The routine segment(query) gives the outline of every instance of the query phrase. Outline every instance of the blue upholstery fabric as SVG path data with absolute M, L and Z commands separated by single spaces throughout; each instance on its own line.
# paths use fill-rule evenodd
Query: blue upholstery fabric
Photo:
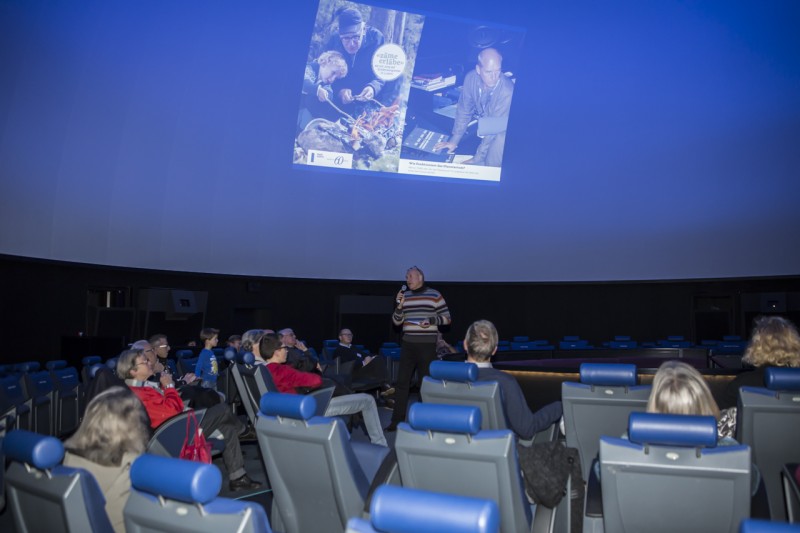
M 580 365 L 580 377 L 581 383 L 593 385 L 616 386 L 632 386 L 636 385 L 637 375 L 637 369 L 635 365 L 631 364 L 595 363 L 584 363 Z
M 741 522 L 739 532 L 742 533 L 800 533 L 800 524 L 790 524 L 782 522 L 770 521 L 764 520 L 748 519 Z
M 45 368 L 48 370 L 55 370 L 62 369 L 67 367 L 67 362 L 64 360 L 54 360 L 46 363 Z
M 253 365 L 255 361 L 255 357 L 253 353 L 251 352 L 244 352 L 241 357 L 241 362 L 246 365 Z
M 221 488 L 222 476 L 218 468 L 212 464 L 162 457 L 149 454 L 144 454 L 135 460 L 130 469 L 131 484 L 135 489 L 155 495 L 160 495 L 167 498 L 184 502 L 205 504 L 216 498 Z
M 477 365 L 473 363 L 469 363 L 442 361 L 433 361 L 430 366 L 430 376 L 436 379 L 457 381 L 464 382 L 473 382 L 477 380 L 478 376 L 478 369 Z
M 634 412 L 630 413 L 628 435 L 631 442 L 642 444 L 695 447 L 715 447 L 717 442 L 717 427 L 715 418 L 711 416 L 676 415 Z
M 92 356 L 86 356 L 82 358 L 81 363 L 84 366 L 92 366 L 101 363 L 102 359 L 100 356 L 94 355 Z
M 765 387 L 771 390 L 794 391 L 800 390 L 800 368 L 784 368 L 772 367 L 766 369 L 765 376 Z
M 370 505 L 370 521 L 380 531 L 395 533 L 482 533 L 497 532 L 499 528 L 499 511 L 495 502 L 476 498 L 452 495 L 388 485 L 383 485 L 376 490 Z
M 481 413 L 479 407 L 415 403 L 408 412 L 408 423 L 414 429 L 420 431 L 436 431 L 474 435 L 481 430 Z
M 9 460 L 31 465 L 39 469 L 51 469 L 62 461 L 64 454 L 63 444 L 57 438 L 44 436 L 40 434 L 24 430 L 16 430 L 8 433 L 3 440 L 3 451 Z
M 271 416 L 277 416 L 304 420 L 308 420 L 315 416 L 316 406 L 316 399 L 312 396 L 284 394 L 263 394 L 260 400 L 260 411 L 266 415 Z

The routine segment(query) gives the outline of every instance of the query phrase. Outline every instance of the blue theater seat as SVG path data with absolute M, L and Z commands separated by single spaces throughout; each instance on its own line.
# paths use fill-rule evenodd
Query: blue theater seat
M 751 501 L 751 456 L 749 446 L 717 446 L 716 419 L 712 416 L 671 415 L 635 412 L 631 414 L 628 429 L 629 439 L 605 436 L 600 438 L 600 484 L 602 495 L 602 519 L 604 532 L 673 532 L 678 531 L 737 532 L 741 521 L 750 517 Z M 597 497 L 591 492 L 594 486 L 590 481 L 587 501 Z
M 621 436 L 627 429 L 629 414 L 634 411 L 645 411 L 652 386 L 637 385 L 637 369 L 635 365 L 629 364 L 597 363 L 583 363 L 580 367 L 580 383 L 562 382 L 562 400 L 567 446 L 578 449 L 581 460 L 583 479 L 588 480 L 592 461 L 596 458 L 599 450 L 599 439 L 601 435 Z
M 765 374 L 765 387 L 741 387 L 739 391 L 737 418 L 737 440 L 752 447 L 754 463 L 758 466 L 764 480 L 769 500 L 771 517 L 776 520 L 786 520 L 787 516 L 780 476 L 785 463 L 800 463 L 800 368 L 767 368 Z
M 262 395 L 260 402 L 260 412 L 255 427 L 259 445 L 273 491 L 272 521 L 276 529 L 288 533 L 331 533 L 344 531 L 348 518 L 361 515 L 370 485 L 384 459 L 390 450 L 386 447 L 351 441 L 344 423 L 340 419 L 315 416 L 317 408 L 315 399 L 309 396 L 275 393 Z
M 524 491 L 516 449 L 516 438 L 510 430 L 493 430 L 481 431 L 481 413 L 478 407 L 416 403 L 409 410 L 408 422 L 399 424 L 395 443 L 398 465 L 403 486 L 412 488 L 494 501 L 500 510 L 500 530 L 505 533 L 531 531 L 533 524 L 533 513 Z M 537 509 L 537 521 L 546 519 L 543 509 Z M 542 526 L 549 531 L 550 522 Z
M 12 513 L 17 532 L 79 532 L 112 533 L 113 529 L 105 510 L 105 499 L 94 477 L 84 469 L 61 466 L 65 450 L 58 439 L 23 430 L 8 432 L 3 440 L 3 450 L 9 463 L 5 476 L 8 511 Z
M 751 519 L 742 521 L 739 533 L 800 533 L 800 525 L 789 524 L 782 522 Z
M 420 392 L 423 402 L 453 405 L 477 406 L 481 412 L 481 429 L 507 429 L 508 427 L 503 407 L 498 383 L 494 381 L 478 381 L 478 366 L 473 363 L 435 361 L 430 364 L 430 376 L 424 377 Z
M 346 533 L 499 533 L 499 511 L 495 501 L 438 493 L 387 485 L 383 485 L 376 490 L 370 504 L 369 520 L 358 518 L 351 518 L 347 525 Z
M 146 532 L 150 533 L 183 531 L 217 533 L 231 531 L 243 533 L 270 533 L 271 529 L 265 511 L 260 504 L 218 497 L 222 481 L 222 475 L 217 467 L 210 464 L 144 454 L 134 461 L 130 471 L 131 493 L 124 509 L 125 527 L 129 533 Z

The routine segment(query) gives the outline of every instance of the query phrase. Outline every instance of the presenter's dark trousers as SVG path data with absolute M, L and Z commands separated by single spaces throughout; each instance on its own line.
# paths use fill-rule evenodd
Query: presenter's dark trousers
M 396 424 L 405 420 L 408 404 L 411 381 L 416 369 L 421 384 L 423 377 L 428 376 L 430 363 L 437 359 L 435 337 L 429 342 L 411 342 L 403 340 L 396 385 L 395 404 L 391 424 Z

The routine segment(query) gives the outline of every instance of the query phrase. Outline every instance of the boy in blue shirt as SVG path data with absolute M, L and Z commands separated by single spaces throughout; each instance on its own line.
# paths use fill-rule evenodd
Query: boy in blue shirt
M 204 328 L 200 333 L 200 337 L 204 344 L 204 349 L 200 352 L 195 371 L 196 376 L 201 380 L 201 386 L 207 388 L 216 389 L 216 385 L 219 371 L 218 363 L 212 349 L 216 347 L 218 343 L 218 336 L 219 330 L 214 328 Z

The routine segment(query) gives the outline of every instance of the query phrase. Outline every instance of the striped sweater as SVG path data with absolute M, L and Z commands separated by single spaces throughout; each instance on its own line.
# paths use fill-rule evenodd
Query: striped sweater
M 403 308 L 395 308 L 392 318 L 394 325 L 403 327 L 404 340 L 411 342 L 435 342 L 438 330 L 438 326 L 449 325 L 451 321 L 450 313 L 446 303 L 441 293 L 424 285 L 423 287 L 414 291 L 405 291 Z M 426 319 L 430 322 L 430 326 L 426 328 L 418 324 Z

